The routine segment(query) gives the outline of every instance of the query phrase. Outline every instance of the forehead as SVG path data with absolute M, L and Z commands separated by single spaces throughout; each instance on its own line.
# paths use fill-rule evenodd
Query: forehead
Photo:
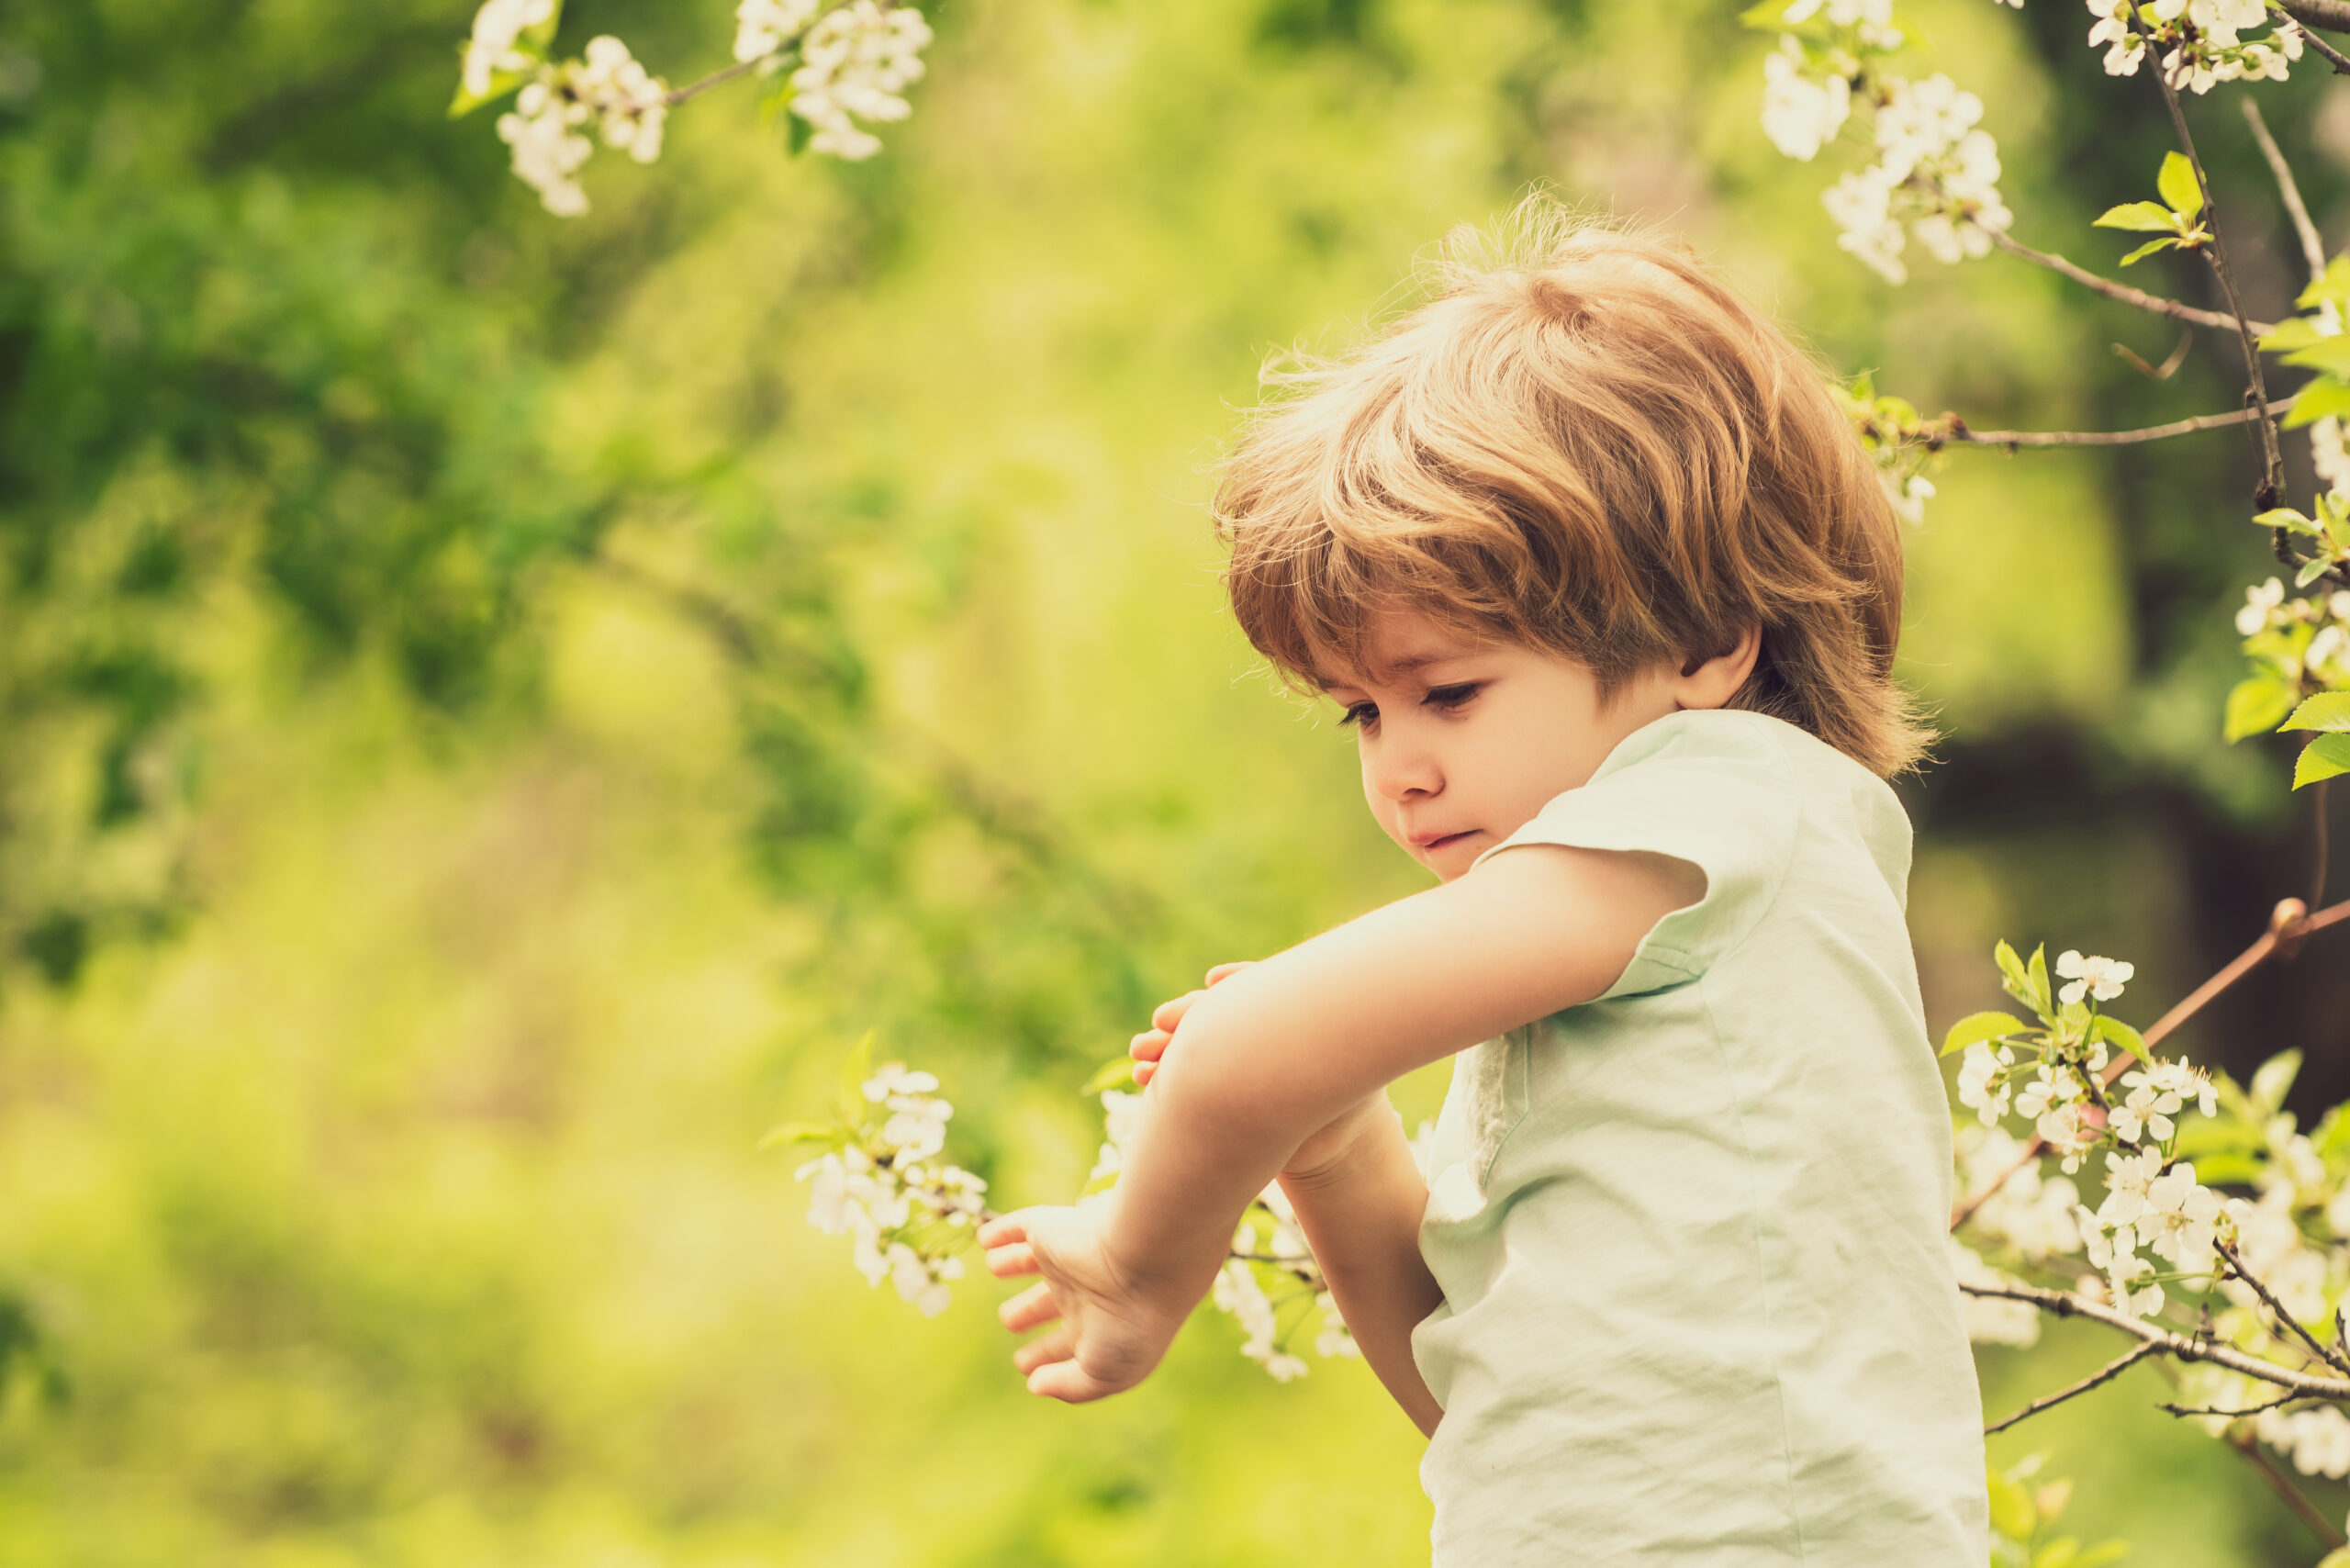
M 1316 679 L 1322 687 L 1376 685 L 1407 678 L 1427 669 L 1491 650 L 1492 644 L 1442 624 L 1416 609 L 1385 607 L 1369 621 L 1359 642 L 1350 649 L 1327 651 L 1316 663 Z

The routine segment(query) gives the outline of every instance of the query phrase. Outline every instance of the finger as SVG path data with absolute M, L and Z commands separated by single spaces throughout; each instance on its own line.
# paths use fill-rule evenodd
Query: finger
M 1145 1060 L 1136 1063 L 1132 1070 L 1133 1079 L 1138 1087 L 1147 1086 L 1157 1071 L 1157 1062 Z
M 1195 1002 L 1203 994 L 1204 991 L 1194 991 L 1158 1004 L 1151 1018 L 1154 1028 L 1172 1033 Z
M 1031 1375 L 1040 1367 L 1069 1359 L 1072 1353 L 1074 1335 L 1071 1329 L 1064 1326 L 1020 1347 L 1013 1354 L 1014 1367 L 1024 1375 Z
M 1061 1311 L 1053 1297 L 1049 1283 L 1040 1282 L 1008 1300 L 999 1308 L 998 1316 L 1004 1327 L 1013 1332 L 1022 1332 L 1058 1318 Z
M 1129 1056 L 1138 1060 L 1156 1061 L 1163 1053 L 1172 1037 L 1167 1030 L 1155 1029 L 1134 1035 L 1129 1048 Z
M 1023 1212 L 1016 1212 L 987 1222 L 976 1232 L 976 1238 L 982 1247 L 991 1249 L 1027 1239 L 1027 1231 Z
M 1032 1246 L 1022 1241 L 988 1249 L 985 1259 L 985 1265 L 990 1273 L 1000 1278 L 1011 1278 L 1037 1273 L 1040 1268 Z
M 1097 1400 L 1118 1391 L 1089 1375 L 1072 1356 L 1049 1361 L 1037 1367 L 1028 1375 L 1028 1388 L 1032 1394 L 1074 1404 Z
M 1220 964 L 1211 969 L 1205 976 L 1205 985 L 1212 987 L 1233 975 L 1253 966 L 1254 961 L 1245 960 Z

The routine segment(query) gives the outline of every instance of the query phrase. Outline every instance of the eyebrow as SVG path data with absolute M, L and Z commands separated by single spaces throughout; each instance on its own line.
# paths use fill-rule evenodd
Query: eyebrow
M 1435 666 L 1472 656 L 1476 650 L 1454 650 L 1450 651 L 1416 653 L 1385 663 L 1378 673 L 1389 677 L 1413 673 Z M 1334 686 L 1349 683 L 1343 679 L 1318 675 L 1314 678 L 1317 685 L 1326 692 Z

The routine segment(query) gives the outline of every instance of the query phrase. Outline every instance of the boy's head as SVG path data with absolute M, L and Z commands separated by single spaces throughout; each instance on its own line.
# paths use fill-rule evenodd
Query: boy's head
M 1760 629 L 1760 654 L 1729 703 L 1800 725 L 1883 776 L 1914 764 L 1926 739 L 1889 673 L 1899 627 L 1901 561 L 1897 520 L 1819 371 L 1774 324 L 1673 244 L 1574 219 L 1539 196 L 1517 209 L 1507 243 L 1449 242 L 1438 297 L 1346 358 L 1286 378 L 1301 391 L 1264 410 L 1227 463 L 1215 513 L 1232 553 L 1225 581 L 1239 622 L 1256 647 L 1290 677 L 1318 688 L 1362 670 L 1373 627 L 1401 610 L 1468 640 L 1533 646 L 1587 665 L 1606 698 L 1644 674 L 1696 667 Z

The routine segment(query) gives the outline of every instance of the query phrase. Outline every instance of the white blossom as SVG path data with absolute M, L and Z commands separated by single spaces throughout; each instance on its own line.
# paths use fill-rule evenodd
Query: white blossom
M 1360 1347 L 1341 1316 L 1331 1293 L 1323 1290 L 1315 1298 L 1323 1321 L 1315 1341 L 1316 1353 L 1326 1358 L 1360 1358 Z
M 2222 1212 L 2221 1195 L 2197 1182 L 2193 1163 L 2181 1160 L 2150 1182 L 2145 1191 L 2147 1212 L 2137 1226 L 2141 1238 L 2156 1253 L 2188 1274 L 2209 1272 L 2213 1268 L 2217 1225 Z
M 2240 634 L 2247 637 L 2256 634 L 2267 627 L 2284 598 L 2284 588 L 2280 579 L 2272 577 L 2266 583 L 2246 589 L 2246 603 L 2237 612 L 2235 625 Z
M 736 8 L 737 29 L 733 53 L 738 62 L 762 62 L 767 70 L 772 70 L 781 50 L 808 27 L 822 7 L 822 0 L 741 0 Z
M 2003 1080 L 2004 1071 L 2014 1063 L 2014 1051 L 2002 1046 L 1996 1053 L 1987 1043 L 1978 1042 L 1966 1047 L 1957 1076 L 1957 1092 L 1962 1104 L 1975 1109 L 1984 1126 L 1992 1126 L 2007 1114 L 2012 1088 Z
M 606 144 L 626 151 L 639 163 L 649 163 L 659 158 L 668 108 L 666 84 L 648 74 L 620 39 L 601 35 L 588 43 L 583 62 L 572 69 L 567 79 L 574 94 L 599 118 Z M 931 1078 L 927 1073 L 909 1076 Z
M 2000 1126 L 1962 1128 L 1955 1141 L 1955 1152 L 1964 1192 L 1990 1193 L 1975 1206 L 1967 1223 L 1973 1236 L 2010 1248 L 2029 1261 L 2038 1262 L 2079 1249 L 2079 1236 L 2074 1215 L 2080 1203 L 2075 1183 L 2062 1175 L 2043 1178 L 2037 1161 L 2019 1164 L 2026 1146 Z
M 574 176 L 594 150 L 591 142 L 575 129 L 591 117 L 586 106 L 557 93 L 542 80 L 522 86 L 512 110 L 500 116 L 496 123 L 497 134 L 511 147 L 511 172 L 539 193 L 544 208 L 556 216 L 576 216 L 588 210 L 588 199 Z
M 548 21 L 554 14 L 555 0 L 487 0 L 476 12 L 460 71 L 464 92 L 473 99 L 489 96 L 496 73 L 529 71 L 538 62 L 517 48 L 523 33 Z
M 883 8 L 873 0 L 855 0 L 826 14 L 807 30 L 800 43 L 801 66 L 791 74 L 791 110 L 814 127 L 811 148 L 847 160 L 861 160 L 879 151 L 880 140 L 855 124 L 853 118 L 879 122 L 903 119 L 911 111 L 901 91 L 924 73 L 921 52 L 934 36 L 919 10 L 905 6 Z
M 2322 1406 L 2288 1413 L 2279 1410 L 2264 1411 L 2255 1418 L 2255 1432 L 2261 1441 L 2288 1455 L 2297 1469 L 2306 1474 L 2320 1474 L 2337 1480 L 2350 1474 L 2350 1420 L 2336 1407 Z
M 2127 962 L 2094 956 L 2085 957 L 2076 950 L 2068 950 L 2060 955 L 2055 965 L 2056 975 L 2072 982 L 2060 989 L 2058 1001 L 2068 1005 L 2080 1002 L 2087 994 L 2099 1001 L 2109 1001 L 2120 997 L 2127 982 L 2134 977 L 2134 967 Z
M 1762 127 L 1782 153 L 1799 161 L 1808 161 L 1841 129 L 1850 112 L 1851 87 L 1845 76 L 1830 73 L 1818 78 L 1806 72 L 1807 55 L 1800 40 L 1790 35 L 1782 38 L 1780 50 L 1765 58 L 1765 84 L 1762 119 Z

